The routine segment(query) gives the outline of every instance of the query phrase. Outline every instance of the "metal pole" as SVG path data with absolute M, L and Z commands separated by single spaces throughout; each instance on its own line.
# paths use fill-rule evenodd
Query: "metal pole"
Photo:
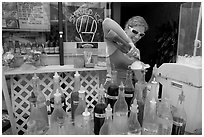
M 59 57 L 60 61 L 60 65 L 63 66 L 64 64 L 64 56 L 63 41 L 63 18 L 62 14 L 63 16 L 62 7 L 62 2 L 58 2 L 58 19 L 59 33 L 59 53 L 60 59 Z

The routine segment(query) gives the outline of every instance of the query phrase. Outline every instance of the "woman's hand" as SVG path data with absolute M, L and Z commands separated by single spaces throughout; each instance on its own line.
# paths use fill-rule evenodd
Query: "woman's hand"
M 131 59 L 133 57 L 139 59 L 140 61 L 140 53 L 139 49 L 137 49 L 133 43 L 128 43 L 131 45 L 131 49 L 130 50 L 127 54 Z

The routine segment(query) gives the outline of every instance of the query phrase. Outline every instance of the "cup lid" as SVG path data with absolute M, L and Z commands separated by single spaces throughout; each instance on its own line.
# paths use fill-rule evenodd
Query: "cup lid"
M 140 70 L 149 68 L 151 66 L 149 64 L 145 64 L 142 62 L 138 60 L 134 62 L 130 65 L 130 68 L 133 70 Z

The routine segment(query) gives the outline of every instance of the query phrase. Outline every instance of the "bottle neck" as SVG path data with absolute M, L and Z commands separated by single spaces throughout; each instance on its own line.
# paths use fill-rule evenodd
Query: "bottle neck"
M 126 75 L 125 86 L 130 88 L 134 88 L 132 81 L 132 71 L 128 70 Z
M 124 87 L 123 86 L 119 86 L 119 91 L 118 98 L 121 98 L 125 97 L 124 92 Z
M 54 98 L 54 103 L 56 107 L 62 107 L 61 99 L 61 95 L 56 97 L 55 95 Z
M 144 83 L 146 83 L 145 78 L 146 71 L 145 73 L 145 71 L 147 70 L 143 69 L 145 70 L 141 70 L 141 75 L 142 75 L 140 80 L 139 81 L 139 82 Z
M 105 104 L 105 100 L 104 95 L 100 94 L 99 93 L 98 100 L 98 104 Z
M 150 115 L 149 115 L 154 121 L 156 118 L 156 103 L 154 99 L 150 101 Z
M 137 91 L 136 99 L 139 101 L 143 101 L 143 97 L 142 84 L 138 83 L 136 83 L 136 87 L 138 92 Z
M 33 91 L 37 97 L 38 94 L 39 96 L 40 89 L 39 85 L 39 81 L 36 79 L 37 80 L 33 80 Z
M 80 81 L 80 77 L 78 76 L 75 77 L 74 88 L 74 92 L 76 92 L 80 90 L 81 85 Z
M 151 89 L 149 95 L 149 99 L 152 100 L 150 99 L 155 98 L 156 102 L 158 100 L 157 93 L 158 88 L 158 84 L 156 82 L 152 82 L 154 83 L 151 83 Z
M 184 110 L 184 101 L 180 100 L 178 100 L 177 106 L 177 110 L 180 111 Z
M 59 79 L 54 79 L 54 88 L 55 92 L 57 88 L 58 89 L 60 90 L 60 84 Z
M 117 85 L 118 84 L 117 81 L 117 71 L 112 71 L 111 82 L 112 84 Z

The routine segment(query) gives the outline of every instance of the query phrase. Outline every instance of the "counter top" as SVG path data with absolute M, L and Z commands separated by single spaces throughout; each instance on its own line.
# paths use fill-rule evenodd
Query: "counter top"
M 107 67 L 105 66 L 97 66 L 97 65 L 93 68 L 74 68 L 74 65 L 62 65 L 64 66 L 56 65 L 51 65 L 47 66 L 37 67 L 38 68 L 31 66 L 26 66 L 13 69 L 8 69 L 4 70 L 4 74 L 7 75 L 25 74 L 42 73 L 48 73 L 61 72 L 65 72 L 82 71 L 94 71 L 107 70 Z

